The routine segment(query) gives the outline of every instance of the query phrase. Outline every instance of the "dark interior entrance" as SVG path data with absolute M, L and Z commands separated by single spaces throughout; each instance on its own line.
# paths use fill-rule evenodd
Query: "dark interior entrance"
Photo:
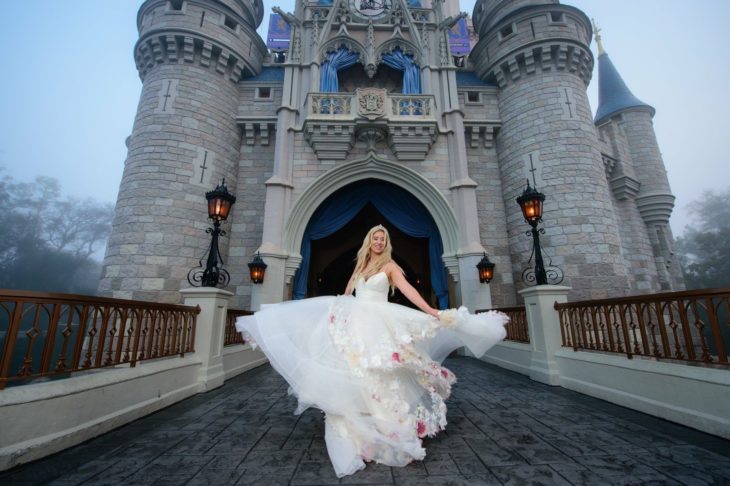
M 383 216 L 372 204 L 367 203 L 357 215 L 338 231 L 324 238 L 312 241 L 310 269 L 308 279 L 308 296 L 343 294 L 354 267 L 356 254 L 368 229 L 378 224 L 382 224 L 388 229 L 393 247 L 393 258 L 405 271 L 407 280 L 416 288 L 426 301 L 434 305 L 435 301 L 431 289 L 428 238 L 420 238 L 412 237 L 400 231 Z M 390 301 L 413 307 L 397 289 L 395 294 L 389 297 Z

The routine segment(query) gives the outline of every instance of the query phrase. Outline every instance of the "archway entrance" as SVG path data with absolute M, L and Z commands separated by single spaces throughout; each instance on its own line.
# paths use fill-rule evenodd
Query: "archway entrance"
M 414 286 L 426 301 L 435 305 L 435 299 L 431 288 L 428 238 L 412 237 L 400 230 L 374 207 L 371 203 L 367 203 L 358 214 L 343 227 L 328 237 L 312 241 L 311 260 L 308 282 L 309 296 L 334 295 L 343 293 L 354 268 L 356 254 L 361 245 L 366 231 L 377 224 L 383 224 L 388 230 L 394 250 L 393 258 L 403 269 L 410 284 Z M 388 297 L 390 301 L 414 307 L 397 289 L 395 293 Z
M 442 258 L 443 244 L 440 233 L 430 213 L 419 200 L 402 188 L 391 183 L 375 179 L 366 179 L 351 183 L 330 194 L 317 208 L 308 221 L 301 240 L 302 261 L 294 278 L 292 293 L 294 299 L 310 296 L 342 293 L 352 272 L 357 251 L 367 230 L 378 223 L 388 227 L 394 248 L 394 259 L 405 271 L 408 279 L 427 301 L 441 308 L 448 306 L 448 289 L 446 273 Z M 397 294 L 393 299 L 399 302 L 404 299 Z

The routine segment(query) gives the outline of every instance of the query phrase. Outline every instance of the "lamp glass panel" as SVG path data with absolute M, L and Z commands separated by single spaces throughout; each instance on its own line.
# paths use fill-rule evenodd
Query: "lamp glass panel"
M 527 200 L 523 202 L 522 207 L 524 217 L 528 220 L 532 220 L 539 219 L 542 214 L 542 201 L 538 198 L 533 198 Z
M 228 216 L 230 211 L 231 205 L 230 201 L 224 198 L 220 197 L 214 197 L 208 200 L 208 210 L 210 219 L 222 220 L 226 220 Z

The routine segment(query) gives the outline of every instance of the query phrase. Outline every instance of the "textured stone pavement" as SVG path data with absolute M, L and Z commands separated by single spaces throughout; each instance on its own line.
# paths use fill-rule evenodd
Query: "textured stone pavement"
M 324 443 L 322 413 L 312 409 L 300 416 L 291 415 L 296 403 L 287 393 L 286 383 L 267 365 L 235 378 L 217 390 L 191 398 L 76 447 L 0 474 L 1 485 L 30 484 L 226 485 L 231 484 L 279 485 L 374 484 L 420 485 L 453 485 L 500 484 L 509 485 L 730 484 L 730 442 L 570 391 L 533 382 L 526 377 L 467 358 L 451 358 L 445 363 L 459 378 L 449 403 L 447 431 L 425 442 L 427 459 L 399 469 L 370 463 L 365 470 L 338 481 L 329 462 Z

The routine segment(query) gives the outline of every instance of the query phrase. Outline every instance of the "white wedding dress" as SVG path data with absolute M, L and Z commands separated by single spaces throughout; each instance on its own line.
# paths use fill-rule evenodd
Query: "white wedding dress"
M 357 282 L 355 296 L 319 297 L 264 306 L 252 316 L 242 317 L 236 321 L 236 327 L 252 345 L 259 345 L 275 368 L 289 384 L 299 403 L 296 414 L 314 406 L 326 413 L 325 438 L 330 459 L 339 478 L 365 468 L 365 461 L 373 461 L 392 466 L 403 466 L 426 455 L 420 438 L 434 435 L 446 426 L 446 407 L 444 401 L 457 377 L 439 364 L 455 349 L 464 345 L 476 356 L 480 356 L 489 348 L 506 337 L 506 315 L 495 312 L 473 315 L 464 308 L 449 311 L 439 320 L 418 310 L 387 302 L 389 283 L 386 273 L 380 272 L 366 280 L 362 278 Z

